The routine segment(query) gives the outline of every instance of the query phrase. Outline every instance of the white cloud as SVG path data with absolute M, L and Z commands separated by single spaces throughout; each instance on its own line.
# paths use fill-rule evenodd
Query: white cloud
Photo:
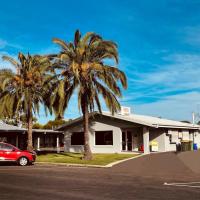
M 146 103 L 138 105 L 133 106 L 133 112 L 140 114 L 142 114 L 160 117 L 172 119 L 177 120 L 187 120 L 191 121 L 192 117 L 192 112 L 200 112 L 200 93 L 196 92 L 193 92 L 189 93 L 177 95 L 176 95 L 168 97 L 167 99 L 156 102 L 150 103 Z
M 191 89 L 200 88 L 200 55 L 184 54 L 174 54 L 176 55 L 171 55 L 162 59 L 166 60 L 165 61 L 171 63 L 166 65 L 161 66 L 154 71 L 152 72 L 145 73 L 141 73 L 139 76 L 139 84 L 144 86 L 142 87 L 149 87 L 162 86 L 168 90 L 169 91 L 188 89 Z
M 145 72 L 145 71 L 136 70 L 136 76 L 135 76 L 135 71 L 129 73 L 129 91 L 125 93 L 124 97 L 121 101 L 122 105 L 131 106 L 133 107 L 134 112 L 142 114 L 157 116 L 179 120 L 191 120 L 192 112 L 197 111 L 197 107 L 200 107 L 200 92 L 198 92 L 200 89 L 200 54 L 174 54 L 163 58 L 164 63 L 160 66 L 155 66 L 152 71 Z M 131 73 L 133 75 L 131 78 Z
M 15 59 L 17 59 L 17 56 L 12 54 L 8 54 L 10 53 L 4 51 L 0 51 L 0 69 L 7 68 L 12 69 L 14 72 L 16 70 L 14 66 L 10 63 L 6 61 L 5 62 L 2 58 L 2 56 L 7 55 L 5 56 L 10 56 Z
M 21 45 L 6 41 L 6 40 L 0 38 L 0 49 L 6 49 L 4 48 L 9 47 L 21 50 L 22 49 L 24 48 L 21 46 Z

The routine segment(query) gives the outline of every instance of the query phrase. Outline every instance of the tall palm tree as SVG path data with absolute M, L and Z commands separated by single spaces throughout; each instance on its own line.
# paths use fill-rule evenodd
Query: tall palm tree
M 60 84 L 59 86 L 61 103 L 57 106 L 58 113 L 66 108 L 71 97 L 75 90 L 78 91 L 78 100 L 79 110 L 81 110 L 83 115 L 84 135 L 84 154 L 83 159 L 89 160 L 92 159 L 92 154 L 89 143 L 89 113 L 95 110 L 96 106 L 100 113 L 102 112 L 100 99 L 99 96 L 102 96 L 106 104 L 106 105 L 113 114 L 120 110 L 120 104 L 117 98 L 122 96 L 121 89 L 118 85 L 118 81 L 122 83 L 123 88 L 127 88 L 127 83 L 125 74 L 116 67 L 109 65 L 108 59 L 114 60 L 116 65 L 118 64 L 118 55 L 117 46 L 114 42 L 105 40 L 100 36 L 91 32 L 86 33 L 82 38 L 79 31 L 77 30 L 74 37 L 74 41 L 68 43 L 60 39 L 54 38 L 53 42 L 61 46 L 61 50 L 54 62 L 58 64 L 60 68 Z
M 33 113 L 39 113 L 40 104 L 44 104 L 47 109 L 46 103 L 46 98 L 50 92 L 50 79 L 52 75 L 48 71 L 50 67 L 49 59 L 45 57 L 37 55 L 31 56 L 30 54 L 26 55 L 19 53 L 18 56 L 18 61 L 12 58 L 7 56 L 2 56 L 3 60 L 5 60 L 9 62 L 16 68 L 16 72 L 9 76 L 6 76 L 3 81 L 2 88 L 0 92 L 0 101 L 3 103 L 0 105 L 1 109 L 6 107 L 12 111 L 12 116 L 18 116 L 19 113 L 25 114 L 27 121 L 28 136 L 27 145 L 27 149 L 31 151 L 33 149 L 32 134 L 32 129 Z M 9 104 L 5 103 L 9 100 Z

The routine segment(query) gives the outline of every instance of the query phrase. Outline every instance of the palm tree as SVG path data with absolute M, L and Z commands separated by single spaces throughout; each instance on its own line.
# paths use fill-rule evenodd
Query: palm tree
M 92 154 L 89 143 L 89 113 L 94 111 L 96 106 L 100 113 L 102 112 L 100 98 L 98 97 L 102 96 L 107 106 L 112 113 L 113 114 L 121 110 L 120 104 L 117 98 L 122 96 L 121 89 L 118 85 L 119 80 L 124 88 L 127 88 L 127 83 L 125 74 L 116 67 L 109 65 L 108 59 L 114 60 L 116 65 L 118 62 L 118 55 L 117 46 L 114 42 L 105 40 L 100 36 L 91 32 L 86 33 L 82 38 L 79 31 L 77 30 L 74 37 L 74 42 L 67 43 L 59 39 L 53 39 L 53 42 L 61 46 L 61 50 L 54 62 L 56 64 L 60 67 L 60 83 L 59 87 L 61 103 L 57 106 L 58 113 L 65 110 L 74 91 L 78 91 L 78 100 L 79 110 L 81 110 L 83 115 L 84 137 L 84 154 L 83 159 L 89 160 L 92 159 Z
M 16 73 L 13 73 L 9 76 L 5 76 L 3 79 L 2 89 L 0 92 L 0 100 L 2 103 L 0 106 L 2 110 L 6 108 L 11 111 L 12 117 L 19 117 L 19 114 L 25 114 L 27 122 L 28 135 L 27 146 L 27 150 L 31 151 L 33 149 L 32 134 L 33 114 L 39 113 L 40 104 L 45 104 L 45 108 L 47 108 L 46 101 L 47 96 L 49 96 L 50 90 L 50 79 L 52 75 L 48 71 L 50 67 L 49 59 L 45 57 L 37 55 L 31 56 L 30 54 L 26 55 L 19 53 L 18 56 L 18 61 L 12 58 L 7 56 L 2 56 L 3 60 L 10 62 L 16 69 Z M 9 104 L 5 103 L 9 100 Z
M 4 102 L 1 98 L 0 100 L 0 118 L 3 119 L 4 119 L 4 115 L 5 116 L 9 119 L 11 118 L 12 112 L 11 110 L 10 110 L 8 105 L 10 104 L 10 99 L 8 99 L 5 101 Z M 4 80 L 9 78 L 13 77 L 14 73 L 13 74 L 12 70 L 4 68 L 0 70 L 0 93 L 2 93 L 4 85 L 3 87 L 3 84 Z

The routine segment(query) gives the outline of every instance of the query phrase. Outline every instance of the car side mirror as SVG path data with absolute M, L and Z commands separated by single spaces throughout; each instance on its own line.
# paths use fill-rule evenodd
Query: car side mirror
M 14 148 L 13 147 L 12 152 L 15 152 L 17 150 Z

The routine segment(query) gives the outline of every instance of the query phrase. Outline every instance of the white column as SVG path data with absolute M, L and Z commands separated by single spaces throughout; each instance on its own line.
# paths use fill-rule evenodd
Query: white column
M 144 154 L 149 154 L 150 153 L 149 144 L 149 129 L 147 127 L 143 127 L 143 140 L 144 150 Z
M 38 137 L 37 140 L 37 150 L 40 150 L 40 137 Z
M 56 141 L 57 153 L 60 153 L 60 149 L 59 140 L 59 136 L 57 136 Z

